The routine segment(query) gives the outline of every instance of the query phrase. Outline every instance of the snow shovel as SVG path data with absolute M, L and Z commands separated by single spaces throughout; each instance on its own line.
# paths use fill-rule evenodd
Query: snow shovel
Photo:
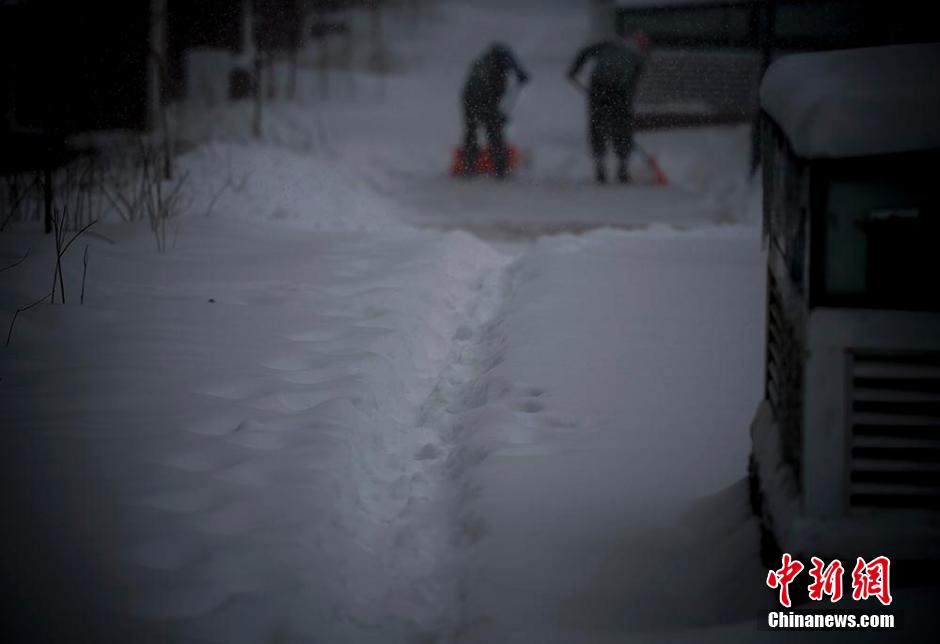
M 655 158 L 644 148 L 635 141 L 634 140 L 633 147 L 635 148 L 645 157 L 647 164 L 654 176 L 654 183 L 658 185 L 668 185 L 668 178 Z
M 524 85 L 523 83 L 515 83 L 514 88 L 511 92 L 508 99 L 504 98 L 502 102 L 504 105 L 503 111 L 505 115 L 507 123 L 511 121 L 511 118 L 523 89 Z
M 644 148 L 634 140 L 633 145 L 644 157 L 648 166 L 652 172 L 654 177 L 654 183 L 658 185 L 668 185 L 668 178 L 656 159 Z M 575 77 L 569 77 L 570 82 L 583 94 L 587 95 L 588 91 L 587 87 Z

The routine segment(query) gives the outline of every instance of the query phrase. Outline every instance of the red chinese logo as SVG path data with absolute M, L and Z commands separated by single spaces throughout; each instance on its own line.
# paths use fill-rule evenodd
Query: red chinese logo
M 816 557 L 812 557 L 811 561 L 813 565 L 809 572 L 814 581 L 809 587 L 809 599 L 816 601 L 822 601 L 824 595 L 830 597 L 830 601 L 834 603 L 840 601 L 843 595 L 843 588 L 842 579 L 844 571 L 842 564 L 838 559 L 832 561 L 829 565 L 824 567 L 824 561 Z
M 874 596 L 885 606 L 892 604 L 890 589 L 890 560 L 884 556 L 879 556 L 866 563 L 861 557 L 857 558 L 857 563 L 852 573 L 853 589 L 852 597 L 856 600 L 864 600 Z
M 890 559 L 885 556 L 879 556 L 867 562 L 860 556 L 852 572 L 852 600 L 863 601 L 873 597 L 887 607 L 893 600 L 890 591 Z M 809 573 L 813 581 L 808 587 L 810 600 L 821 601 L 827 595 L 834 604 L 843 598 L 843 576 L 845 571 L 839 559 L 834 559 L 827 566 L 822 559 L 811 557 L 812 566 Z M 791 557 L 789 553 L 783 553 L 781 569 L 768 571 L 766 583 L 770 588 L 778 590 L 780 604 L 785 607 L 791 607 L 789 586 L 804 569 L 804 565 Z
M 802 563 L 791 558 L 790 554 L 784 553 L 782 556 L 782 565 L 780 569 L 775 571 L 769 571 L 766 582 L 769 587 L 773 589 L 779 589 L 779 601 L 785 607 L 791 607 L 791 602 L 789 592 L 789 585 L 804 568 Z

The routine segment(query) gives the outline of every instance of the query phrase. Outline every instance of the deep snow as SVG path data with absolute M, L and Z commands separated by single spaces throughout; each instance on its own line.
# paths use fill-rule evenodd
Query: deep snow
M 466 3 L 444 2 L 430 22 L 392 43 L 402 69 L 384 78 L 356 75 L 354 92 L 321 99 L 311 78 L 297 103 L 270 105 L 262 143 L 248 137 L 248 106 L 187 105 L 175 116 L 188 144 L 177 164 L 191 175 L 188 206 L 168 255 L 156 255 L 145 227 L 107 223 L 91 239 L 86 305 L 40 306 L 19 317 L 12 346 L 1 354 L 0 421 L 5 431 L 3 476 L 5 578 L 19 580 L 23 611 L 42 613 L 44 627 L 75 640 L 85 628 L 116 641 L 263 642 L 749 641 L 787 636 L 757 632 L 756 610 L 772 606 L 743 484 L 751 418 L 761 395 L 763 257 L 754 209 L 758 195 L 746 189 L 747 129 L 642 134 L 639 139 L 656 153 L 674 185 L 595 188 L 589 185 L 580 98 L 562 81 L 564 62 L 586 35 L 587 16 L 575 2 Z M 452 182 L 445 175 L 451 147 L 460 135 L 456 96 L 466 61 L 494 36 L 513 41 L 535 80 L 518 105 L 511 136 L 530 154 L 531 164 L 512 183 Z M 46 238 L 24 231 L 0 237 L 0 265 L 32 250 L 27 263 L 0 276 L 0 329 L 15 309 L 49 289 L 52 250 Z M 83 267 L 75 251 L 65 267 L 70 292 L 76 292 Z M 210 199 L 227 180 L 233 185 L 206 215 Z

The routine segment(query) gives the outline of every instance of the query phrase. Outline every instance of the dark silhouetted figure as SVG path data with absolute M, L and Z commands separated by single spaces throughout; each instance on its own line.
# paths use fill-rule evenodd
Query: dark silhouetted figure
M 507 45 L 496 43 L 472 63 L 463 91 L 463 103 L 465 126 L 464 149 L 464 167 L 466 173 L 472 174 L 479 151 L 477 140 L 477 129 L 482 126 L 485 130 L 489 149 L 493 158 L 496 177 L 503 178 L 508 174 L 508 152 L 504 138 L 503 129 L 509 117 L 501 111 L 500 104 L 506 91 L 509 73 L 514 73 L 520 86 L 528 82 L 529 76 L 522 68 Z
M 618 161 L 618 179 L 624 183 L 629 181 L 628 162 L 633 143 L 634 118 L 633 103 L 638 80 L 642 72 L 650 46 L 649 38 L 641 31 L 633 31 L 624 37 L 602 41 L 588 46 L 579 51 L 568 72 L 568 78 L 580 86 L 578 75 L 585 64 L 593 58 L 595 62 L 588 88 L 589 136 L 596 169 L 596 180 L 603 184 L 607 178 L 605 162 L 606 151 L 610 142 Z

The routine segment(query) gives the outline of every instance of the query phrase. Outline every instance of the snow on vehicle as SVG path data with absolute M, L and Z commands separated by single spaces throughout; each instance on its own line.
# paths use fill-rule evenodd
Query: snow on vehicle
M 764 205 L 764 234 L 768 249 L 765 396 L 752 423 L 751 492 L 762 522 L 782 550 L 807 556 L 853 557 L 880 554 L 903 560 L 940 560 L 940 289 L 937 285 L 937 249 L 940 245 L 940 85 L 935 78 L 940 65 L 940 43 L 834 51 L 782 57 L 769 68 L 761 85 Z

